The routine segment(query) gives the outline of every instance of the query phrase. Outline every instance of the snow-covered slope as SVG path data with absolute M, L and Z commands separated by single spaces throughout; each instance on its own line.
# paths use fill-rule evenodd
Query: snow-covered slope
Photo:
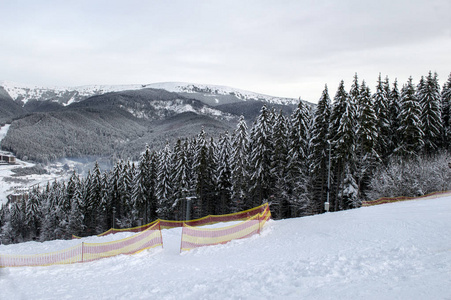
M 179 254 L 181 229 L 163 230 L 164 249 L 155 249 L 133 256 L 120 256 L 89 263 L 62 266 L 11 268 L 0 270 L 0 289 L 2 299 L 238 299 L 451 299 L 451 200 L 451 196 L 434 199 L 402 202 L 301 218 L 269 222 L 260 235 L 218 246 L 207 247 Z M 26 243 L 18 245 L 0 246 L 0 253 L 29 253 L 37 243 Z M 52 241 L 53 248 L 69 245 L 73 241 Z
M 146 85 L 146 87 L 158 89 L 163 89 L 171 92 L 184 93 L 199 93 L 205 96 L 213 97 L 222 95 L 223 96 L 228 96 L 230 95 L 244 101 L 251 100 L 256 100 L 266 102 L 273 104 L 288 105 L 296 105 L 299 100 L 291 98 L 284 98 L 266 95 L 248 91 L 229 87 L 225 86 L 215 85 L 197 84 L 177 82 L 165 82 L 161 83 L 155 83 Z
M 136 90 L 146 88 L 164 89 L 171 92 L 184 93 L 199 94 L 206 97 L 231 96 L 241 101 L 252 100 L 257 100 L 273 104 L 292 105 L 297 105 L 298 99 L 275 97 L 224 86 L 173 82 L 145 84 L 123 85 L 92 85 L 73 87 L 46 87 L 22 84 L 8 81 L 0 81 L 0 84 L 16 102 L 20 102 L 24 105 L 30 100 L 34 99 L 40 101 L 50 100 L 66 105 L 83 100 L 91 96 L 103 94 L 110 92 L 116 92 L 128 90 Z M 220 104 L 221 99 L 216 99 L 216 104 Z
M 24 105 L 30 100 L 34 99 L 40 101 L 51 100 L 66 105 L 83 100 L 91 96 L 103 94 L 110 92 L 114 92 L 128 90 L 134 90 L 143 88 L 142 85 L 93 85 L 74 87 L 45 87 L 34 85 L 29 85 L 6 81 L 0 81 L 0 86 L 2 86 L 15 101 L 20 102 Z

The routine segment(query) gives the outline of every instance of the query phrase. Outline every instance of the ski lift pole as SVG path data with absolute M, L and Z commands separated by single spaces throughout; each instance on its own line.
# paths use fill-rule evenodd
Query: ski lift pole
M 328 140 L 329 148 L 329 154 L 328 171 L 327 189 L 327 196 L 326 201 L 324 204 L 324 208 L 326 212 L 329 212 L 330 202 L 329 204 L 330 196 L 330 179 L 331 161 L 331 144 L 330 140 Z

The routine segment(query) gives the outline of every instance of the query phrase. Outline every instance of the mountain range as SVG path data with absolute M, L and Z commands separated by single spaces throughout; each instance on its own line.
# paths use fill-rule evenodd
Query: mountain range
M 196 135 L 203 129 L 211 136 L 216 136 L 226 131 L 233 131 L 240 116 L 244 116 L 249 125 L 255 118 L 264 104 L 287 113 L 292 113 L 299 100 L 288 98 L 274 97 L 223 86 L 182 83 L 160 83 L 141 85 L 127 85 L 105 86 L 97 85 L 68 88 L 59 87 L 49 88 L 17 84 L 3 81 L 0 85 L 0 124 L 11 123 L 7 136 L 1 142 L 2 149 L 15 153 L 18 158 L 41 162 L 45 162 L 64 157 L 107 156 L 130 158 L 136 158 L 147 144 L 152 148 L 160 148 L 167 142 L 173 142 L 179 138 L 187 138 Z

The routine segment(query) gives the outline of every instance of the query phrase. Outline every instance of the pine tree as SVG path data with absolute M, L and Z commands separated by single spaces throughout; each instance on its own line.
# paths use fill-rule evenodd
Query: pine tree
M 432 75 L 430 71 L 423 84 L 418 87 L 418 99 L 422 108 L 421 119 L 424 143 L 424 151 L 429 155 L 433 154 L 439 147 L 441 140 L 441 136 L 443 129 L 442 125 L 440 95 L 440 87 L 438 83 L 437 74 Z
M 288 153 L 290 144 L 289 135 L 290 131 L 287 118 L 283 114 L 281 110 L 279 113 L 274 115 L 273 124 L 270 141 L 272 144 L 270 167 L 271 181 L 275 182 L 271 187 L 270 193 L 275 196 L 271 198 L 272 203 L 271 203 L 273 215 L 274 218 L 287 218 L 291 216 L 291 210 L 290 203 L 292 199 L 292 189 L 288 171 L 289 158 Z
M 400 137 L 400 130 L 401 122 L 400 115 L 401 111 L 400 100 L 400 94 L 398 88 L 397 81 L 396 78 L 393 84 L 393 87 L 389 94 L 389 124 L 390 132 L 389 145 L 388 147 L 390 155 L 393 155 L 393 152 L 399 147 Z
M 399 134 L 401 138 L 399 147 L 395 149 L 395 153 L 402 156 L 418 156 L 424 144 L 421 120 L 421 107 L 415 93 L 415 88 L 412 81 L 412 77 L 410 77 L 407 84 L 402 87 L 401 94 L 401 113 L 400 115 L 402 123 L 399 129 Z
M 183 220 L 186 218 L 187 201 L 195 195 L 193 187 L 194 183 L 193 181 L 192 166 L 189 157 L 188 149 L 189 149 L 188 141 L 184 141 L 178 140 L 174 148 L 173 154 L 174 174 L 174 180 L 173 178 L 174 186 L 175 208 L 177 212 L 175 216 L 176 219 Z
M 159 159 L 157 178 L 156 194 L 158 201 L 158 207 L 157 211 L 159 218 L 164 219 L 172 219 L 173 207 L 173 200 L 174 202 L 173 193 L 173 169 L 172 152 L 168 142 L 164 149 L 160 151 L 158 155 Z
M 340 190 L 343 190 L 343 185 L 345 166 L 349 167 L 349 170 L 353 175 L 355 171 L 355 158 L 356 142 L 355 129 L 357 125 L 356 122 L 356 105 L 350 98 L 344 89 L 344 82 L 341 81 L 334 100 L 334 104 L 331 117 L 331 127 L 330 131 L 333 148 L 334 168 L 334 172 L 336 175 L 336 194 L 338 197 L 333 205 L 334 210 L 344 209 L 348 208 L 342 198 L 339 197 L 340 193 Z
M 246 206 L 246 197 L 248 185 L 248 180 L 249 176 L 248 171 L 249 167 L 248 163 L 249 155 L 249 137 L 247 125 L 243 116 L 241 116 L 233 136 L 232 145 L 231 163 L 232 173 L 232 201 L 233 205 L 232 212 L 242 211 Z
M 82 213 L 83 209 L 82 204 L 82 193 L 80 189 L 80 184 L 74 186 L 73 194 L 71 198 L 71 209 L 69 214 L 69 218 L 68 231 L 73 235 L 80 236 L 85 230 L 83 222 L 84 217 Z
M 204 129 L 202 129 L 196 140 L 195 159 L 194 164 L 194 169 L 195 185 L 197 194 L 197 198 L 194 204 L 194 217 L 201 217 L 214 214 L 215 196 L 215 191 L 214 158 L 213 154 L 212 143 L 208 141 Z
M 379 74 L 376 89 L 376 93 L 373 95 L 374 109 L 377 121 L 377 125 L 376 126 L 378 130 L 377 135 L 377 139 L 376 152 L 380 155 L 383 160 L 387 159 L 390 153 L 390 128 L 389 107 L 390 105 L 389 100 L 389 96 L 387 93 L 388 78 L 386 83 L 382 83 L 381 74 Z
M 250 189 L 249 198 L 251 201 L 250 206 L 253 207 L 257 206 L 265 202 L 272 200 L 271 195 L 272 180 L 271 173 L 271 164 L 272 146 L 270 138 L 271 138 L 271 124 L 270 126 L 271 115 L 265 104 L 261 109 L 260 114 L 250 132 L 250 146 L 251 150 L 250 157 Z
M 329 130 L 331 110 L 331 102 L 328 91 L 327 84 L 319 101 L 314 116 L 311 137 L 311 153 L 309 157 L 311 174 L 311 185 L 310 183 L 312 204 L 310 209 L 312 214 L 323 212 L 323 203 L 325 203 L 327 198 L 327 188 L 329 147 Z
M 41 195 L 38 188 L 34 188 L 29 194 L 29 199 L 26 203 L 26 215 L 27 225 L 29 233 L 29 238 L 33 240 L 37 239 L 40 235 L 40 229 L 41 224 L 40 223 L 42 218 L 41 209 Z
M 365 192 L 371 178 L 370 176 L 380 159 L 376 150 L 378 138 L 377 120 L 372 101 L 371 93 L 364 81 L 361 86 L 359 100 L 359 116 L 356 136 L 357 150 L 357 172 L 356 172 L 358 191 L 358 196 L 360 199 L 365 197 Z M 351 174 L 348 174 L 347 182 L 352 185 Z M 351 207 L 355 207 L 356 201 L 354 200 L 348 203 Z
M 288 159 L 287 168 L 287 181 L 285 189 L 288 197 L 288 201 L 290 205 L 291 213 L 285 217 L 292 217 L 305 215 L 309 204 L 308 192 L 309 172 L 309 164 L 308 159 L 310 155 L 310 147 L 312 119 L 310 112 L 310 110 L 304 102 L 300 100 L 297 108 L 293 113 L 291 117 L 291 122 L 287 129 L 290 131 L 289 136 L 287 155 Z
M 218 198 L 219 202 L 217 206 L 216 204 L 215 214 L 225 214 L 231 211 L 232 186 L 232 182 L 231 155 L 231 145 L 229 135 L 227 131 L 224 134 L 220 136 L 217 149 L 217 182 Z
M 442 113 L 441 111 L 442 119 L 442 126 L 443 130 L 442 131 L 443 147 L 446 149 L 451 150 L 451 72 L 448 78 L 448 80 L 443 86 L 441 97 L 441 103 Z

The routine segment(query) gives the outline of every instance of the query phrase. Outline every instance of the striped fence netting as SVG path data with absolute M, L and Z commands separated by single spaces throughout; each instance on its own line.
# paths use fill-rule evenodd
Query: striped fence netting
M 104 243 L 82 243 L 73 247 L 56 252 L 30 255 L 8 255 L 0 254 L 0 267 L 35 266 L 44 266 L 60 264 L 67 264 L 92 261 L 121 254 L 135 254 L 144 250 L 163 245 L 161 231 L 158 221 L 154 225 L 130 237 L 115 241 Z
M 438 192 L 434 192 L 423 196 L 415 197 L 407 197 L 403 196 L 397 197 L 384 197 L 374 200 L 368 201 L 364 201 L 362 202 L 362 206 L 366 207 L 367 206 L 372 206 L 381 204 L 398 202 L 403 201 L 419 199 L 431 199 L 443 196 L 451 195 L 451 191 L 442 191 Z
M 193 226 L 185 224 L 182 229 L 181 252 L 200 247 L 214 245 L 223 244 L 235 239 L 240 239 L 252 236 L 252 235 L 260 233 L 261 229 L 266 222 L 266 221 L 270 219 L 271 215 L 268 204 L 264 204 L 262 213 L 258 212 L 246 220 L 234 225 L 226 227 L 210 229 L 193 227 Z
M 161 229 L 170 229 L 180 227 L 187 225 L 194 227 L 195 226 L 202 226 L 209 225 L 221 222 L 238 221 L 246 220 L 256 215 L 256 214 L 263 213 L 268 206 L 267 202 L 257 207 L 252 208 L 247 210 L 235 213 L 220 215 L 210 215 L 197 219 L 187 221 L 185 220 L 177 221 L 169 220 L 165 220 L 159 219 L 155 221 L 148 224 L 131 228 L 124 228 L 120 229 L 112 228 L 96 236 L 101 236 L 123 232 L 140 232 L 148 228 L 153 226 L 158 221 Z M 73 235 L 72 236 L 73 239 L 79 239 L 80 237 Z

